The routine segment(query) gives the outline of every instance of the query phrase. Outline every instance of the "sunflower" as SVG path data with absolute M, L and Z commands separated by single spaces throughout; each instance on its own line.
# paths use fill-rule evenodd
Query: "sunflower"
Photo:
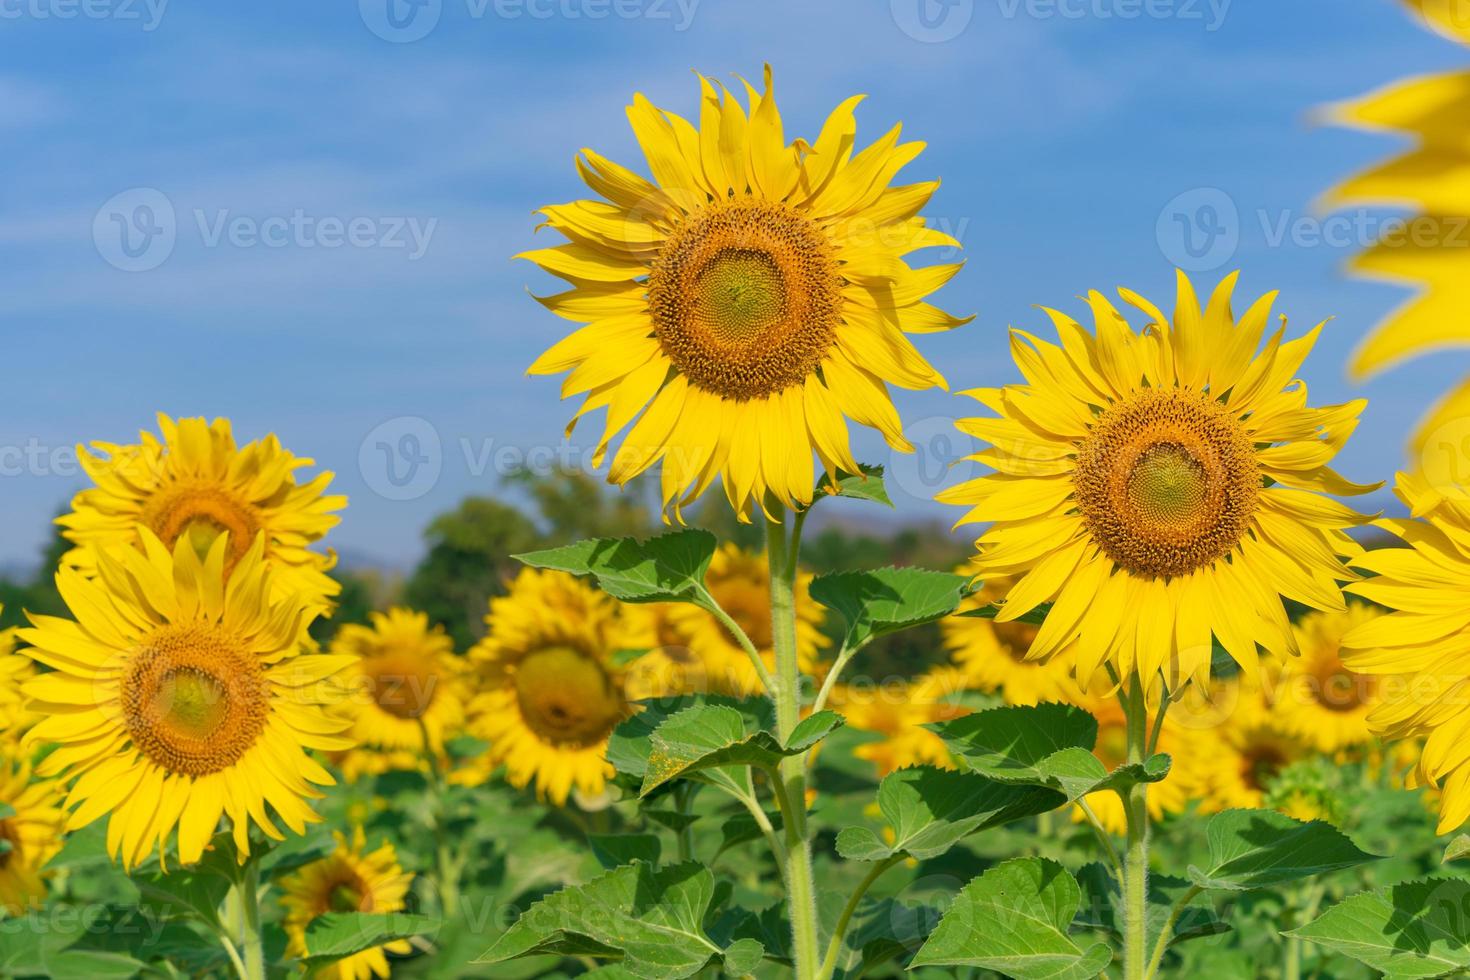
M 351 659 L 352 665 L 341 676 L 350 693 L 344 702 L 354 722 L 350 734 L 362 747 L 391 753 L 399 751 L 442 753 L 445 740 L 458 734 L 464 720 L 461 661 L 454 653 L 452 642 L 441 627 L 432 627 L 425 613 L 397 607 L 385 612 L 372 612 L 369 625 L 348 624 L 342 627 L 332 642 L 331 651 Z
M 718 605 L 740 626 L 762 657 L 768 669 L 776 669 L 771 620 L 769 569 L 765 558 L 726 542 L 714 553 L 706 577 L 706 586 Z M 689 649 L 701 662 L 710 691 L 740 696 L 764 693 L 764 687 L 749 657 L 728 630 L 709 613 L 692 605 L 678 605 L 669 610 L 670 625 L 677 635 L 686 637 Z M 804 674 L 814 674 L 819 670 L 818 655 L 829 643 L 821 630 L 825 609 L 809 599 L 809 588 L 813 575 L 800 573 L 796 582 L 796 627 L 798 662 Z
M 377 849 L 367 854 L 364 830 L 356 826 L 350 840 L 341 833 L 334 833 L 337 846 L 330 855 L 304 866 L 280 881 L 284 913 L 282 927 L 287 937 L 287 954 L 299 958 L 307 955 L 306 932 L 313 920 L 328 913 L 354 913 L 385 914 L 402 910 L 413 877 L 402 870 L 393 845 L 386 841 Z M 386 953 L 407 954 L 413 947 L 406 941 L 396 941 L 358 952 L 314 973 L 314 977 L 336 980 L 367 980 L 372 977 L 387 978 L 390 974 Z
M 875 686 L 838 685 L 834 689 L 830 705 L 854 728 L 883 737 L 854 748 L 854 756 L 873 762 L 879 778 L 902 768 L 920 765 L 953 768 L 953 760 L 940 736 L 924 726 L 961 717 L 970 713 L 970 709 L 955 702 L 954 697 L 966 689 L 966 678 L 960 671 L 946 667 L 937 667 L 912 681 L 896 681 Z
M 1199 738 L 1194 732 L 1176 723 L 1171 724 L 1166 713 L 1155 751 L 1171 755 L 1170 774 L 1161 782 L 1150 784 L 1147 802 L 1150 819 L 1156 822 L 1166 815 L 1183 813 L 1200 791 L 1206 777 L 1203 771 L 1205 759 L 1200 751 Z M 1098 734 L 1093 754 L 1111 771 L 1127 763 L 1127 718 L 1117 698 L 1108 696 L 1075 695 L 1069 700 L 1091 713 L 1098 723 Z M 1106 832 L 1121 836 L 1127 832 L 1127 818 L 1121 797 L 1110 789 L 1085 795 L 1084 799 Z M 1079 808 L 1074 813 L 1074 820 L 1085 819 Z
M 897 173 L 923 150 L 922 142 L 899 143 L 901 125 L 856 154 L 854 109 L 862 96 L 847 99 L 830 115 L 815 142 L 786 141 L 767 65 L 763 94 L 748 85 L 749 112 L 728 90 L 702 77 L 699 127 L 635 94 L 627 115 L 653 175 L 653 183 L 585 148 L 576 163 L 583 180 L 602 198 L 542 208 L 546 223 L 569 242 L 520 255 L 573 287 L 540 301 L 560 317 L 588 324 L 547 350 L 530 368 L 531 374 L 571 373 L 560 389 L 563 398 L 586 395 L 577 416 L 605 407 L 609 411 L 595 457 L 600 463 L 612 438 L 633 423 L 611 463 L 609 480 L 621 485 L 661 460 L 662 501 L 676 513 L 721 477 L 727 497 L 741 519 L 769 493 L 788 506 L 812 501 L 814 451 L 828 471 L 858 472 L 849 447 L 847 419 L 877 429 L 894 450 L 912 452 L 886 385 L 921 390 L 947 385 L 905 335 L 947 330 L 965 322 L 924 301 L 958 272 L 960 263 L 911 268 L 904 258 L 919 249 L 959 244 L 918 217 L 939 182 L 890 186 Z
M 1470 209 L 1470 145 L 1465 138 L 1465 119 L 1470 113 L 1470 70 L 1403 81 L 1331 109 L 1330 116 L 1338 124 L 1406 136 L 1412 141 L 1410 150 L 1346 181 L 1327 194 L 1326 203 L 1333 207 L 1370 206 L 1410 207 L 1418 212 L 1401 231 L 1385 234 L 1353 261 L 1353 269 L 1366 276 L 1415 286 L 1417 295 L 1394 313 L 1360 346 L 1350 365 L 1355 376 L 1369 376 L 1416 354 L 1470 342 Z M 1470 0 L 1405 0 L 1428 25 L 1451 38 L 1470 45 Z M 1470 415 L 1470 381 L 1466 381 L 1430 414 L 1413 440 L 1414 457 L 1437 451 L 1430 436 L 1445 425 Z
M 628 665 L 625 677 L 625 689 L 629 700 L 636 701 L 711 691 L 710 679 L 704 660 L 691 649 L 689 637 L 680 614 L 685 607 L 675 603 L 624 604 L 621 611 L 630 631 L 626 642 L 631 648 L 647 650 Z
M 36 674 L 33 661 L 16 651 L 19 630 L 13 628 L 0 630 L 0 743 L 15 741 L 40 717 L 25 709 L 25 699 L 22 693 L 22 685 Z
M 535 782 L 538 794 L 562 806 L 574 787 L 588 797 L 599 794 L 614 771 L 604 758 L 608 735 L 631 712 L 617 655 L 636 643 L 616 601 L 566 573 L 523 569 L 504 596 L 491 599 L 486 635 L 469 653 L 478 692 L 470 703 L 470 733 L 491 743 L 477 770 L 484 775 L 503 763 L 509 783 L 519 788 Z
M 1349 670 L 1379 678 L 1379 703 L 1367 717 L 1372 731 L 1395 740 L 1424 739 L 1412 785 L 1426 784 L 1442 788 L 1439 833 L 1449 832 L 1470 818 L 1470 761 L 1465 734 L 1470 718 L 1465 692 L 1470 691 L 1470 665 L 1463 654 L 1470 639 L 1470 605 L 1463 600 L 1470 587 L 1470 501 L 1443 495 L 1420 476 L 1399 473 L 1395 492 L 1418 520 L 1383 519 L 1377 524 L 1406 542 L 1407 548 L 1379 548 L 1355 558 L 1354 565 L 1374 576 L 1351 586 L 1349 591 L 1396 611 L 1358 625 L 1342 638 L 1343 660 Z
M 1205 775 L 1198 793 L 1203 811 L 1210 812 L 1233 808 L 1258 808 L 1262 806 L 1277 777 L 1286 767 L 1308 755 L 1307 746 L 1285 732 L 1276 717 L 1268 692 L 1263 688 L 1243 687 L 1228 716 L 1218 725 L 1196 730 L 1195 752 L 1199 754 Z
M 179 541 L 189 541 L 202 557 L 221 532 L 227 532 L 231 545 L 226 558 L 226 575 L 236 567 L 259 533 L 264 535 L 267 559 L 282 570 L 274 579 L 279 595 L 303 593 L 323 604 L 341 588 L 327 573 L 336 559 L 309 549 L 340 521 L 333 512 L 345 507 L 346 497 L 323 495 L 333 475 L 323 472 L 307 483 L 297 483 L 296 471 L 313 463 L 283 449 L 274 435 L 238 448 L 228 419 L 174 419 L 158 415 L 161 438 L 144 430 L 137 445 L 94 442 L 91 451 L 78 446 L 79 462 L 96 486 L 76 494 L 70 513 L 58 519 L 65 537 L 76 546 L 63 557 L 63 563 L 94 576 L 99 551 L 121 543 L 141 547 L 141 527 L 151 531 L 170 549 Z
M 1356 673 L 1344 667 L 1340 655 L 1342 636 L 1354 628 L 1377 618 L 1383 613 L 1364 603 L 1350 603 L 1344 611 L 1310 613 L 1294 626 L 1302 656 L 1286 661 L 1273 700 L 1273 711 L 1283 731 L 1314 746 L 1321 752 L 1331 753 L 1370 742 L 1372 738 L 1367 719 L 1377 697 L 1377 678 Z
M 972 689 L 987 692 L 999 692 L 1007 704 L 1034 705 L 1047 701 L 1065 700 L 1078 694 L 1077 685 L 1068 675 L 1065 655 L 1046 661 L 1026 658 L 1038 631 L 1036 626 L 1022 622 L 995 623 L 992 619 L 956 614 L 941 621 L 940 626 L 944 646 Z M 987 580 L 980 590 L 962 602 L 959 612 L 984 608 L 1002 597 L 1013 583 L 1007 578 Z M 958 570 L 960 574 L 969 574 L 973 571 L 967 567 Z
M 5 846 L 0 852 L 0 911 L 16 916 L 40 904 L 47 894 L 42 868 L 60 850 L 65 819 L 61 794 L 55 781 L 35 778 L 29 763 L 12 747 L 0 751 L 0 823 L 0 840 Z
M 159 845 L 160 857 L 177 826 L 179 858 L 187 865 L 198 861 L 223 815 L 229 818 L 239 855 L 249 854 L 249 828 L 253 822 L 272 838 L 283 839 L 265 805 L 296 834 L 320 819 L 306 803 L 333 779 L 305 750 L 348 748 L 352 743 L 338 734 L 346 725 L 329 715 L 333 676 L 351 662 L 349 657 L 302 653 L 304 634 L 313 614 L 304 597 L 276 599 L 275 567 L 264 559 L 265 537 L 260 533 L 225 578 L 231 542 L 221 534 L 202 558 L 190 540 L 180 537 L 171 553 L 150 530 L 141 529 L 141 548 L 126 546 L 98 554 L 95 579 L 63 566 L 56 585 L 77 621 L 32 615 L 33 628 L 21 630 L 28 656 L 53 669 L 25 683 L 31 708 L 47 715 L 26 736 L 32 741 L 59 743 L 40 766 L 41 775 L 64 774 L 68 783 L 69 831 L 109 814 L 106 849 L 130 869 Z
M 1202 313 L 1189 279 L 1181 272 L 1173 321 L 1145 298 L 1123 289 L 1120 296 L 1150 321 L 1137 333 L 1101 293 L 1090 293 L 1095 332 L 1050 309 L 1062 346 L 1014 330 L 1011 351 L 1027 383 L 968 393 L 998 417 L 961 420 L 957 427 L 993 447 L 969 457 L 997 471 L 941 492 L 939 500 L 973 507 L 960 522 L 994 522 L 978 539 L 975 565 L 982 577 L 1016 576 L 996 622 L 1011 622 L 1046 602 L 1054 603 L 1027 656 L 1040 661 L 1075 647 L 1075 675 L 1085 688 L 1102 664 L 1124 677 L 1136 671 L 1153 694 L 1161 677 L 1170 689 L 1209 678 L 1213 633 L 1248 674 L 1257 670 L 1257 645 L 1281 654 L 1296 650 L 1282 595 L 1323 610 L 1344 608 L 1337 581 L 1355 578 L 1339 558 L 1360 551 L 1343 530 L 1368 520 L 1321 493 L 1364 493 L 1376 488 L 1349 483 L 1327 466 L 1352 431 L 1364 402 L 1309 409 L 1305 387 L 1293 379 L 1321 329 L 1283 343 L 1284 324 L 1260 346 L 1275 294 L 1261 298 L 1237 322 L 1230 305 L 1236 275 L 1224 279 Z

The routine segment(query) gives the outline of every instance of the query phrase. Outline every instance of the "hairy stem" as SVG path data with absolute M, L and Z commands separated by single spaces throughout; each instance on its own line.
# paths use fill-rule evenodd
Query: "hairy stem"
M 266 980 L 266 971 L 259 901 L 259 871 L 257 858 L 251 856 L 240 870 L 240 876 L 237 886 L 242 913 L 242 927 L 241 944 L 243 948 L 244 977 L 248 980 Z
M 1147 803 L 1147 783 L 1138 782 L 1127 789 L 1123 797 L 1127 819 L 1127 836 L 1124 860 L 1124 980 L 1145 980 L 1147 956 L 1147 897 L 1149 822 Z M 1147 758 L 1148 740 L 1147 708 L 1142 685 L 1136 673 L 1129 680 L 1130 690 L 1124 698 L 1127 721 L 1128 764 L 1140 764 Z

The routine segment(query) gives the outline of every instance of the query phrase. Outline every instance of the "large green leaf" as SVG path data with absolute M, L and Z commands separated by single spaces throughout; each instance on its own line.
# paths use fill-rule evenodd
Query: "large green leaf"
M 916 568 L 884 568 L 870 571 L 833 573 L 817 577 L 810 585 L 811 599 L 841 614 L 847 625 L 844 645 L 849 649 L 856 649 L 874 638 L 937 620 L 951 614 L 970 591 L 970 580 L 964 576 Z
M 1304 823 L 1276 811 L 1236 809 L 1216 814 L 1207 824 L 1206 833 L 1210 854 L 1210 868 L 1189 867 L 1189 878 L 1198 886 L 1214 889 L 1245 890 L 1267 887 L 1323 873 L 1356 866 L 1379 859 L 1362 851 L 1336 828 L 1322 821 Z
M 319 968 L 366 950 L 392 942 L 434 933 L 442 926 L 441 920 L 428 916 L 402 913 L 371 914 L 367 913 L 327 913 L 312 920 L 307 928 L 305 965 L 312 969 Z
M 685 695 L 640 702 L 638 713 L 627 718 L 615 728 L 608 741 L 606 757 L 618 772 L 641 781 L 646 775 L 652 746 L 651 737 L 655 731 L 671 718 L 693 707 L 712 705 L 728 707 L 740 713 L 749 731 L 773 730 L 776 723 L 773 704 L 769 698 L 759 697 L 740 699 L 714 695 Z
M 709 780 L 725 784 L 739 792 L 744 780 L 739 775 L 720 771 L 735 767 L 774 768 L 783 758 L 806 752 L 843 723 L 841 716 L 831 711 L 819 712 L 805 719 L 792 731 L 790 741 L 784 745 L 772 731 L 750 730 L 750 715 L 727 705 L 705 704 L 687 708 L 661 723 L 650 735 L 650 750 L 640 794 L 645 796 L 658 787 L 676 778 L 704 773 Z
M 1391 980 L 1439 977 L 1470 970 L 1470 920 L 1465 913 L 1470 907 L 1470 882 L 1460 879 L 1430 879 L 1354 895 L 1332 907 L 1312 922 L 1289 933 L 1361 961 Z
M 817 482 L 814 503 L 826 496 L 838 496 L 872 501 L 893 508 L 884 483 L 884 467 L 859 463 L 860 473 L 853 474 L 838 470 L 834 478 L 824 474 Z
M 889 846 L 868 827 L 848 827 L 839 833 L 836 844 L 839 853 L 850 860 L 881 861 L 901 854 L 920 859 L 936 858 L 966 836 L 984 829 L 1051 810 L 1067 802 L 1061 794 L 1045 788 L 1000 783 L 973 772 L 953 772 L 930 767 L 903 769 L 886 776 L 879 787 L 878 802 L 883 815 L 894 831 L 895 841 Z
M 1101 943 L 1083 949 L 1067 934 L 1078 908 L 1081 893 L 1077 882 L 1058 863 L 1036 857 L 1003 862 L 966 885 L 913 961 L 913 966 L 961 966 L 989 970 L 1020 980 L 1080 980 L 1097 976 L 1111 961 L 1111 951 Z
M 518 560 L 533 567 L 593 576 L 602 590 L 625 602 L 696 601 L 703 595 L 705 573 L 718 544 L 714 535 L 700 529 L 683 529 L 642 541 L 632 538 L 583 540 L 567 546 L 513 556 Z
M 605 869 L 610 869 L 629 863 L 634 860 L 641 860 L 656 866 L 661 859 L 661 839 L 655 834 L 590 834 L 587 839 L 594 855 Z
M 721 947 L 704 928 L 716 890 L 712 872 L 694 861 L 658 869 L 640 861 L 611 871 L 583 885 L 567 888 L 536 903 L 475 962 L 488 966 L 517 958 L 551 953 L 614 959 L 639 980 L 681 980 L 695 975 L 712 961 L 730 959 L 738 966 L 753 966 L 759 957 L 759 943 L 745 938 Z
M 1171 765 L 1168 755 L 1156 755 L 1142 763 L 1123 766 L 1111 772 L 1091 753 L 1097 737 L 1097 722 L 1083 709 L 1069 705 L 1047 703 L 1034 706 L 1003 706 L 930 726 L 974 770 L 999 781 L 1044 786 L 1062 792 L 1069 801 L 1100 790 L 1123 790 L 1139 782 L 1157 782 L 1167 777 Z

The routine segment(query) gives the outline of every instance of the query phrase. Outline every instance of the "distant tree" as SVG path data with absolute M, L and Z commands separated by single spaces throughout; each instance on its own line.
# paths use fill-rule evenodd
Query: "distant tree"
M 344 624 L 367 624 L 370 612 L 387 608 L 401 601 L 401 583 L 390 579 L 375 569 L 348 569 L 336 568 L 330 574 L 342 587 L 336 601 L 336 608 L 331 616 L 319 619 L 311 625 L 311 635 L 322 643 L 328 642 Z
M 56 528 L 44 547 L 40 561 L 32 575 L 19 578 L 0 578 L 0 603 L 4 608 L 0 615 L 0 629 L 27 624 L 25 612 L 47 615 L 66 615 L 66 608 L 55 585 L 55 573 L 62 556 L 72 545 L 61 536 L 60 529 Z
M 548 475 L 522 468 L 506 477 L 507 484 L 524 490 L 534 505 L 543 537 L 553 546 L 591 537 L 613 537 L 646 535 L 652 528 L 654 521 L 650 502 L 642 492 L 642 481 L 633 487 L 617 490 L 579 470 L 568 470 Z

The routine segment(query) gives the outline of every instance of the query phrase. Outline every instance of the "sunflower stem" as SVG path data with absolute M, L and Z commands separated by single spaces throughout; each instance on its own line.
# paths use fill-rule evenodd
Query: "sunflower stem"
M 1149 832 L 1146 783 L 1139 782 L 1127 788 L 1123 798 L 1127 820 L 1127 832 L 1123 879 L 1124 903 L 1124 980 L 1145 980 L 1147 973 L 1147 892 Z M 1129 690 L 1123 701 L 1127 718 L 1128 764 L 1141 764 L 1147 757 L 1149 735 L 1146 703 L 1141 682 L 1135 672 L 1129 680 Z
M 258 859 L 251 855 L 240 869 L 240 876 L 236 884 L 242 915 L 241 943 L 243 950 L 244 980 L 265 980 L 267 975 L 265 961 L 259 900 L 260 889 Z
M 807 837 L 806 800 L 806 753 L 783 758 L 776 775 L 781 785 L 777 798 L 783 802 L 787 902 L 793 937 L 793 958 L 797 980 L 814 980 L 820 968 L 819 940 L 812 855 Z M 796 514 L 789 543 L 779 504 L 774 506 L 766 531 L 772 619 L 772 634 L 776 665 L 774 691 L 778 735 L 784 744 L 800 721 L 801 675 L 797 655 L 795 593 L 796 569 L 803 515 Z
M 427 726 L 422 717 L 416 719 L 421 733 L 423 752 L 428 764 L 433 792 L 433 830 L 435 838 L 435 874 L 441 913 L 447 920 L 458 915 L 460 863 L 455 853 L 455 848 L 446 831 L 447 782 Z

